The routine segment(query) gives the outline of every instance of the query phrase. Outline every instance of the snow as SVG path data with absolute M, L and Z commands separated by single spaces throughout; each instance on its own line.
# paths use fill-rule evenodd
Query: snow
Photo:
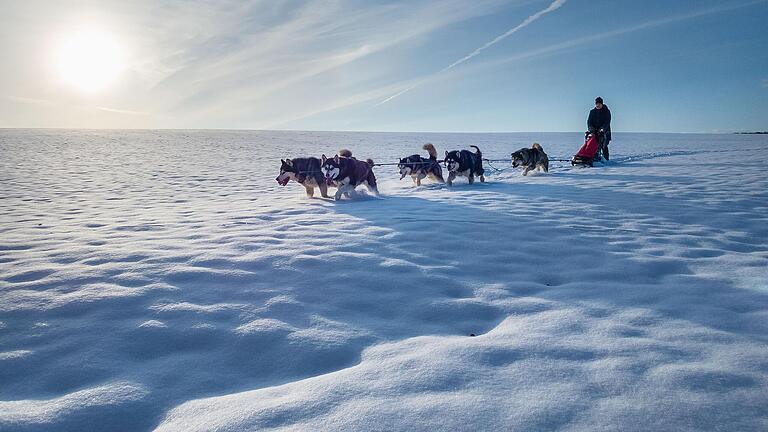
M 762 430 L 768 429 L 768 257 L 768 137 L 754 135 L 614 134 L 610 165 L 580 170 L 555 161 L 549 174 L 488 170 L 488 183 L 469 186 L 460 178 L 452 189 L 427 181 L 418 188 L 388 165 L 376 168 L 382 197 L 358 196 L 338 202 L 305 198 L 303 188 L 293 183 L 283 188 L 274 181 L 281 158 L 334 153 L 341 147 L 383 163 L 418 152 L 429 141 L 442 153 L 478 144 L 486 157 L 504 159 L 515 150 L 539 141 L 552 158 L 569 157 L 584 141 L 580 133 L 460 134 L 202 131 L 1 130 L 0 147 L 0 430 L 159 430 L 163 431 L 322 430 Z

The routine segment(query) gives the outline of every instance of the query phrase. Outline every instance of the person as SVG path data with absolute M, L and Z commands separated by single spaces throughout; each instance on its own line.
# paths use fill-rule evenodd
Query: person
M 598 151 L 595 158 L 600 161 L 600 153 L 604 157 L 606 161 L 609 160 L 609 156 L 608 145 L 611 139 L 611 130 L 610 126 L 611 120 L 611 113 L 607 106 L 603 103 L 603 99 L 600 97 L 595 98 L 595 108 L 590 111 L 587 122 L 588 126 L 588 131 L 592 133 L 597 133 L 599 146 L 598 147 Z

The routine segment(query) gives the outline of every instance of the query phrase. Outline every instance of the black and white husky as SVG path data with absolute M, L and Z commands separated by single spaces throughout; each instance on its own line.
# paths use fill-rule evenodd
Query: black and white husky
M 332 158 L 328 158 L 322 154 L 321 166 L 321 170 L 325 179 L 326 183 L 336 185 L 338 189 L 335 195 L 335 200 L 339 200 L 343 194 L 349 195 L 359 185 L 365 184 L 371 193 L 378 195 L 377 185 L 375 175 L 373 171 L 374 162 L 370 158 L 365 161 L 360 161 L 352 157 L 343 156 L 343 154 L 352 154 L 341 150 L 339 154 Z
M 281 159 L 281 163 L 280 172 L 276 179 L 280 186 L 285 186 L 292 180 L 304 186 L 308 197 L 313 197 L 315 187 L 319 187 L 322 197 L 330 198 L 327 193 L 329 186 L 324 177 L 321 170 L 321 163 L 320 159 L 313 157 L 306 158 Z
M 523 166 L 524 168 L 522 175 L 527 176 L 528 172 L 535 169 L 548 172 L 549 164 L 548 157 L 539 143 L 534 143 L 530 149 L 526 148 L 521 149 L 511 154 L 513 167 Z
M 468 178 L 469 184 L 473 184 L 475 176 L 479 176 L 481 182 L 485 182 L 482 160 L 482 154 L 480 150 L 477 146 L 469 146 L 476 149 L 475 154 L 467 150 L 446 151 L 444 162 L 449 173 L 447 181 L 448 186 L 452 185 L 454 179 L 458 176 L 464 176 Z
M 437 153 L 435 148 L 431 143 L 427 143 L 422 147 L 429 152 L 429 158 L 424 158 L 419 155 L 413 155 L 400 159 L 398 165 L 399 171 L 401 175 L 400 180 L 406 177 L 404 176 L 410 175 L 414 183 L 420 186 L 422 179 L 428 177 L 443 184 L 445 181 L 442 175 L 442 169 L 437 159 Z

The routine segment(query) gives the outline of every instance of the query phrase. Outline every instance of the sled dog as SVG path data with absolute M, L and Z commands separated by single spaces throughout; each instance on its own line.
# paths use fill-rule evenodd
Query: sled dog
M 314 193 L 315 187 L 319 188 L 322 196 L 326 198 L 330 198 L 327 193 L 329 186 L 324 177 L 321 170 L 321 163 L 320 159 L 313 157 L 305 158 L 281 159 L 280 174 L 275 178 L 280 186 L 286 186 L 292 180 L 304 186 L 308 197 L 313 197 Z
M 452 185 L 454 179 L 458 176 L 464 176 L 468 178 L 469 184 L 473 184 L 475 176 L 479 176 L 481 182 L 485 182 L 482 160 L 482 154 L 480 150 L 477 146 L 469 146 L 476 149 L 475 153 L 465 150 L 446 151 L 444 163 L 449 173 L 447 181 L 448 186 Z
M 332 158 L 328 158 L 323 154 L 321 160 L 321 169 L 324 178 L 327 184 L 335 184 L 338 188 L 334 198 L 339 200 L 343 194 L 349 195 L 357 186 L 365 184 L 371 193 L 378 195 L 377 185 L 375 175 L 373 171 L 374 160 L 360 161 L 350 156 L 344 156 L 347 154 L 352 155 L 347 151 L 341 150 L 339 154 Z
M 410 175 L 414 183 L 419 186 L 421 185 L 421 180 L 428 177 L 443 184 L 445 181 L 442 175 L 442 169 L 437 160 L 437 153 L 434 146 L 429 142 L 422 147 L 429 152 L 429 158 L 424 158 L 417 154 L 400 159 L 398 165 L 399 171 L 401 175 L 400 180 L 406 177 L 404 176 Z
M 535 169 L 548 172 L 549 166 L 549 162 L 548 157 L 539 143 L 533 143 L 531 149 L 523 148 L 511 154 L 513 167 L 523 166 L 524 168 L 522 175 L 527 176 L 528 172 Z

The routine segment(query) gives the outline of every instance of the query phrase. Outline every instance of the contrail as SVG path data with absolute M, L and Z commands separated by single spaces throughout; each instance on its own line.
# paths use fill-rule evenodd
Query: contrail
M 467 61 L 476 56 L 486 49 L 492 46 L 520 30 L 537 20 L 542 16 L 558 9 L 564 5 L 567 0 L 555 0 L 546 8 L 526 18 L 523 22 L 499 36 L 478 48 L 469 54 L 438 71 L 426 79 L 411 86 L 379 102 L 376 106 L 382 105 L 411 90 L 426 82 L 430 78 L 436 75 L 447 71 Z

